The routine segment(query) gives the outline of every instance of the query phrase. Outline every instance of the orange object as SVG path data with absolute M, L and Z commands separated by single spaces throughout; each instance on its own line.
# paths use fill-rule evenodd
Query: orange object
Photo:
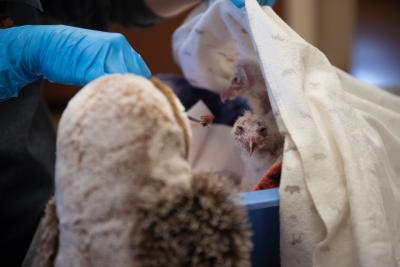
M 0 18 L 0 28 L 8 28 L 14 25 L 14 21 L 10 18 L 6 17 L 7 18 Z
M 271 166 L 256 185 L 253 190 L 254 191 L 269 189 L 279 187 L 281 171 L 282 169 L 282 160 L 280 159 Z

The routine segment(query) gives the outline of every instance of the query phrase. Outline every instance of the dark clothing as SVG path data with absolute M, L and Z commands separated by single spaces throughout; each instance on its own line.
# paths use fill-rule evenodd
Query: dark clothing
M 86 28 L 101 30 L 105 30 L 109 24 L 116 23 L 126 26 L 139 26 L 141 27 L 150 26 L 161 19 L 161 18 L 157 16 L 144 4 L 143 0 L 139 1 L 131 0 L 93 0 L 89 1 L 79 0 L 66 0 L 62 1 L 58 0 L 42 0 L 45 11 L 43 15 L 47 17 L 49 16 L 61 20 L 65 24 L 73 25 Z
M 20 266 L 43 212 L 44 207 L 53 191 L 53 185 L 55 154 L 55 134 L 48 110 L 41 97 L 41 81 L 37 81 L 23 89 L 19 97 L 5 102 L 0 102 L 0 235 L 0 266 Z M 12 20 L 14 25 L 37 24 L 39 20 L 38 12 L 31 6 L 24 3 L 14 2 L 12 3 L 3 3 L 2 13 L 7 15 Z
M 47 107 L 42 99 L 41 88 L 41 81 L 37 81 L 21 90 L 19 97 L 5 102 L 0 102 L 0 266 L 11 267 L 21 265 L 35 230 L 43 213 L 44 207 L 54 190 L 55 140 L 55 133 Z M 57 16 L 63 21 L 72 24 L 89 28 L 105 29 L 108 23 L 113 22 L 121 23 L 125 25 L 147 26 L 161 19 L 145 7 L 143 1 L 125 0 L 47 0 L 42 2 L 45 17 Z M 14 24 L 12 26 L 39 23 L 39 14 L 37 9 L 41 9 L 40 0 L 0 0 L 0 19 L 6 18 Z
M 20 97 L 0 104 L 0 122 L 1 126 L 0 135 L 0 210 L 1 214 L 0 221 L 0 266 L 19 266 L 29 245 L 45 205 L 53 191 L 53 184 L 55 156 L 55 134 L 48 110 L 41 97 L 40 81 L 28 86 L 22 90 Z
M 25 1 L 22 1 L 15 0 L 15 2 L 7 2 L 3 0 L 0 0 L 0 17 L 5 18 L 10 18 L 13 22 L 12 26 L 16 26 L 29 24 L 30 25 L 34 25 L 39 23 L 39 14 L 34 6 L 38 5 L 37 3 L 33 3 L 34 1 L 27 0 L 28 2 L 32 2 L 32 6 L 31 4 L 21 3 Z
M 245 111 L 250 109 L 245 99 L 238 97 L 233 100 L 229 100 L 222 104 L 219 95 L 209 90 L 202 88 L 194 87 L 184 78 L 180 76 L 172 74 L 162 74 L 157 76 L 172 88 L 179 99 L 187 111 L 201 99 L 207 106 L 215 117 L 213 123 L 232 126 L 239 116 L 243 115 Z
M 43 11 L 43 9 L 40 0 L 2 0 L 0 1 L 6 2 L 10 2 L 18 4 L 23 3 L 31 7 L 33 7 L 42 11 Z

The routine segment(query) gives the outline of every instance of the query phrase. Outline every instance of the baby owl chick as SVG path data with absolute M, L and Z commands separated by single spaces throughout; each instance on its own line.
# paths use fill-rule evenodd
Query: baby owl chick
M 279 132 L 275 119 L 271 110 L 266 87 L 262 73 L 257 62 L 247 59 L 242 59 L 236 63 L 230 84 L 220 95 L 223 101 L 236 97 L 240 95 L 246 98 L 253 112 L 247 112 L 236 121 L 233 127 L 232 132 L 235 140 L 242 149 L 241 157 L 245 164 L 245 169 L 246 177 L 242 183 L 242 190 L 251 190 L 259 181 L 262 176 L 276 161 L 280 161 L 283 149 L 284 138 Z
M 231 132 L 238 145 L 242 148 L 241 157 L 245 165 L 245 179 L 243 179 L 241 190 L 252 190 L 259 181 L 262 176 L 276 161 L 280 160 L 282 152 L 284 139 L 275 124 L 274 118 L 271 111 L 266 115 L 260 115 L 249 112 L 245 112 L 245 114 L 237 119 L 233 127 Z
M 234 71 L 232 76 L 228 87 L 220 93 L 220 97 L 223 102 L 234 98 L 238 96 L 242 96 L 245 97 L 253 112 L 257 114 L 266 114 L 271 111 L 271 107 L 269 102 L 268 95 L 262 73 L 257 62 L 247 59 L 242 59 L 237 62 L 234 68 Z

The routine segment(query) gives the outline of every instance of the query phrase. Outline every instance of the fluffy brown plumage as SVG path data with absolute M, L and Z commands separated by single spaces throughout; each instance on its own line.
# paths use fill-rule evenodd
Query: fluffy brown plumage
M 50 267 L 54 266 L 54 261 L 57 253 L 58 247 L 58 240 L 59 236 L 58 229 L 58 220 L 56 212 L 56 206 L 54 196 L 49 201 L 46 207 L 44 216 L 35 235 L 29 250 L 22 266 L 25 267 Z
M 141 192 L 136 212 L 139 217 L 144 219 L 137 224 L 134 234 L 135 255 L 142 266 L 150 267 L 167 266 L 222 266 L 241 267 L 249 266 L 250 237 L 244 209 L 239 207 L 231 195 L 232 191 L 226 186 L 228 182 L 225 178 L 215 174 L 205 173 L 194 175 L 190 189 L 164 188 L 159 191 L 150 190 Z
M 132 207 L 132 213 L 143 219 L 138 221 L 132 233 L 132 250 L 137 263 L 144 267 L 179 266 L 209 266 L 246 267 L 250 266 L 249 259 L 251 245 L 250 240 L 250 232 L 245 210 L 237 201 L 232 194 L 232 190 L 225 186 L 231 182 L 226 177 L 211 173 L 200 173 L 193 176 L 191 187 L 186 189 L 173 187 L 171 188 L 147 186 L 136 195 L 136 205 Z M 48 203 L 43 221 L 43 231 L 39 245 L 36 249 L 37 256 L 34 261 L 32 267 L 52 267 L 58 250 L 58 222 L 54 197 Z

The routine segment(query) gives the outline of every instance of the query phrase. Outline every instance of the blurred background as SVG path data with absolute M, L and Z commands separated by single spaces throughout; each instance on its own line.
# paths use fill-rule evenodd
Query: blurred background
M 305 39 L 323 51 L 334 65 L 350 73 L 357 78 L 368 83 L 376 85 L 386 90 L 400 95 L 400 0 L 277 0 L 274 9 L 289 25 Z M 173 32 L 182 23 L 188 12 L 180 16 L 163 22 L 150 28 L 138 29 L 125 28 L 117 25 L 111 26 L 110 31 L 123 33 L 145 60 L 154 74 L 163 73 L 182 73 L 174 62 L 171 51 L 171 40 Z M 63 86 L 46 82 L 44 93 L 50 107 L 55 114 L 63 110 L 68 101 L 79 89 L 77 87 Z

